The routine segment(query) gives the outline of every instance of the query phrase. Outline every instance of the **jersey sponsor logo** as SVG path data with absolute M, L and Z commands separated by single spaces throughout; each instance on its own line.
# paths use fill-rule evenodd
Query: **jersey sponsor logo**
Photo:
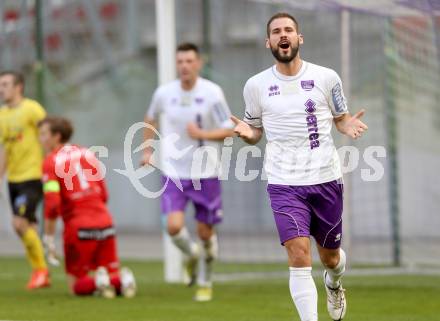
M 5 134 L 4 142 L 7 143 L 11 143 L 20 142 L 22 141 L 24 137 L 23 133 L 24 129 L 22 128 L 16 128 L 18 127 L 11 129 L 11 132 L 6 136 Z
M 305 111 L 307 112 L 306 121 L 308 129 L 310 144 L 310 148 L 312 149 L 316 148 L 320 146 L 318 129 L 317 122 L 317 118 L 314 114 L 316 110 L 316 104 L 312 99 L 308 99 L 305 104 L 306 108 Z
M 346 107 L 344 101 L 342 93 L 342 88 L 339 82 L 332 88 L 332 98 L 335 109 L 337 113 L 341 113 L 346 111 Z
M 21 216 L 24 216 L 26 213 L 28 199 L 26 195 L 19 195 L 15 200 L 14 205 L 14 209 L 15 213 Z
M 280 95 L 281 93 L 279 89 L 281 88 L 277 85 L 273 85 L 271 86 L 270 86 L 268 90 L 269 90 L 269 97 L 276 96 Z
M 311 91 L 314 87 L 314 80 L 303 80 L 305 81 L 301 81 L 301 85 L 302 89 L 304 89 L 306 91 Z
M 79 240 L 104 240 L 111 237 L 115 236 L 116 232 L 114 228 L 115 227 L 107 227 L 109 228 L 99 229 L 79 229 L 78 231 L 78 235 L 77 235 Z
M 202 116 L 199 112 L 196 116 L 196 122 L 197 126 L 201 129 L 203 129 Z M 200 147 L 204 145 L 204 141 L 201 139 L 198 140 L 199 146 Z
M 315 105 L 316 107 L 316 103 L 313 100 L 309 99 L 310 100 L 307 100 L 305 104 L 306 108 L 306 112 L 309 114 L 313 114 L 316 110 Z
M 28 201 L 27 197 L 28 196 L 24 194 L 19 196 L 15 199 L 14 206 L 15 208 L 19 208 L 24 205 L 26 205 Z

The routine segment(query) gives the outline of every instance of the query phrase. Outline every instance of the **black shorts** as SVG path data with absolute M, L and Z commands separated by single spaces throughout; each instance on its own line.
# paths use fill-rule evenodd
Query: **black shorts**
M 38 204 L 42 199 L 43 195 L 42 184 L 40 180 L 31 180 L 27 181 L 18 183 L 13 183 L 9 182 L 9 193 L 12 210 L 14 215 L 25 218 L 32 223 L 37 223 L 36 211 Z

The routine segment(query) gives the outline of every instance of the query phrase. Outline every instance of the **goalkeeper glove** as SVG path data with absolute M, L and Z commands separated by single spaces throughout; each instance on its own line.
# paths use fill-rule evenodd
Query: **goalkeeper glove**
M 60 266 L 60 262 L 58 258 L 57 259 L 56 250 L 55 239 L 53 235 L 49 235 L 45 234 L 43 237 L 43 243 L 46 251 L 46 255 L 48 263 L 52 266 L 56 267 Z

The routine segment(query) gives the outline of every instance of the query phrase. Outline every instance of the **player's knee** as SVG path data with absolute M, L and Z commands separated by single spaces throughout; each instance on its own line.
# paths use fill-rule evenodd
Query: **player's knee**
M 208 242 L 211 237 L 211 235 L 207 233 L 199 233 L 199 237 L 201 240 L 206 242 L 207 240 Z
M 170 236 L 174 236 L 176 235 L 182 230 L 183 226 L 179 225 L 181 224 L 172 223 L 168 223 L 167 229 L 168 233 Z
M 198 234 L 199 238 L 203 241 L 209 241 L 212 236 L 214 232 L 212 227 L 208 226 L 200 225 L 198 227 Z
M 285 245 L 288 253 L 290 264 L 293 266 L 305 266 L 309 265 L 311 255 L 309 246 L 305 245 L 306 244 L 290 243 L 286 243 Z
M 178 234 L 183 229 L 185 224 L 183 212 L 173 212 L 168 215 L 167 220 L 167 231 L 170 236 L 174 236 Z
M 17 234 L 21 236 L 24 235 L 24 234 L 26 230 L 29 226 L 25 220 L 20 218 L 14 218 L 12 222 L 12 225 Z
M 309 249 L 303 248 L 291 248 L 287 251 L 289 252 L 289 256 L 293 258 L 299 259 L 300 258 L 305 258 L 310 256 L 310 251 L 307 250 Z
M 13 228 L 17 234 L 21 235 L 21 233 L 22 235 L 20 226 L 19 222 L 18 222 L 14 220 L 12 223 Z
M 338 265 L 339 261 L 340 258 L 338 253 L 330 253 L 332 254 L 328 254 L 321 256 L 321 260 L 325 267 L 331 269 L 333 269 Z

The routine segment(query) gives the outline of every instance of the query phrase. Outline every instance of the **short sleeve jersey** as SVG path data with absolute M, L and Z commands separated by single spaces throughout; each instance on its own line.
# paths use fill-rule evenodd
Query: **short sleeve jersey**
M 67 144 L 54 151 L 45 158 L 43 166 L 43 187 L 45 198 L 45 217 L 54 218 L 61 215 L 65 224 L 69 223 L 84 228 L 100 228 L 112 225 L 112 219 L 106 205 L 107 199 L 107 190 L 102 172 L 97 159 L 93 153 L 87 149 L 76 145 Z
M 40 179 L 42 174 L 42 164 L 43 156 L 40 144 L 38 140 L 38 123 L 46 116 L 46 112 L 38 102 L 25 98 L 16 107 L 2 106 L 0 109 L 0 144 L 2 144 L 6 152 L 8 181 L 14 183 L 18 183 L 30 180 Z
M 184 179 L 196 179 L 214 177 L 219 176 L 221 142 L 196 140 L 192 139 L 188 134 L 187 127 L 189 123 L 195 123 L 204 130 L 211 130 L 221 128 L 232 128 L 233 124 L 230 119 L 231 113 L 222 90 L 217 84 L 199 77 L 192 91 L 186 91 L 181 88 L 180 80 L 173 81 L 158 88 L 154 95 L 147 113 L 148 118 L 156 120 L 161 116 L 160 128 L 161 138 L 161 166 L 164 174 L 170 177 Z M 197 147 L 211 147 L 211 152 L 206 153 L 206 162 L 200 166 L 194 166 L 194 153 Z M 207 168 L 215 169 L 211 171 L 204 170 Z
M 333 119 L 348 112 L 346 101 L 343 93 L 341 81 L 336 71 L 304 61 L 300 70 L 296 76 L 287 76 L 278 72 L 274 66 L 254 76 L 248 80 L 244 88 L 245 112 L 244 121 L 255 127 L 263 127 L 267 138 L 265 161 L 265 169 L 269 184 L 296 185 L 311 185 L 323 183 L 342 177 L 339 158 L 331 134 Z

